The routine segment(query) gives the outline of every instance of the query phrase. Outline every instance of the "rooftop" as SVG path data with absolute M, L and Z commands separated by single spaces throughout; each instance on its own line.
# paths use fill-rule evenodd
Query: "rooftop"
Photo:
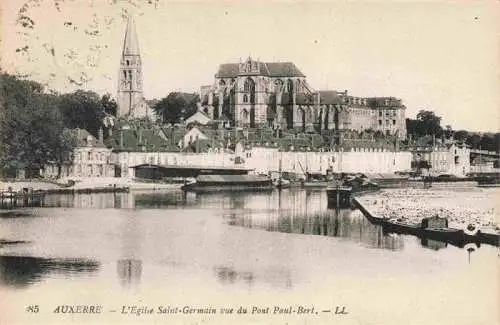
M 259 75 L 267 76 L 272 77 L 305 77 L 305 75 L 298 69 L 294 63 L 290 62 L 258 62 L 260 71 Z M 215 77 L 219 78 L 232 78 L 236 77 L 240 75 L 248 75 L 252 74 L 251 72 L 245 73 L 240 73 L 239 63 L 226 63 L 220 65 Z

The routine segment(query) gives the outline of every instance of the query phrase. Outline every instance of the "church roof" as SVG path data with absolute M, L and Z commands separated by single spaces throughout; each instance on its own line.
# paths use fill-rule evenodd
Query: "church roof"
M 306 93 L 297 93 L 296 96 L 296 104 L 301 105 L 310 105 L 314 104 L 314 95 Z
M 298 69 L 294 63 L 290 62 L 273 62 L 271 63 L 266 63 L 266 65 L 269 70 L 269 76 L 274 77 L 305 77 L 305 75 Z
M 140 55 L 138 41 L 138 39 L 133 18 L 129 16 L 128 15 L 127 24 L 125 35 L 123 46 L 123 55 Z
M 342 102 L 342 99 L 340 95 L 344 94 L 340 92 L 327 90 L 328 91 L 319 91 L 320 95 L 320 100 L 321 104 L 337 104 Z
M 294 63 L 290 62 L 271 62 L 265 63 L 259 61 L 260 75 L 272 77 L 306 77 L 297 67 Z M 222 78 L 231 78 L 236 77 L 240 75 L 238 63 L 226 63 L 220 65 L 215 77 Z

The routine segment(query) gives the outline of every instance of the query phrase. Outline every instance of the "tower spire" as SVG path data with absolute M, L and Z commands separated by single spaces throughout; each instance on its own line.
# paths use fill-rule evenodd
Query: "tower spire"
M 135 27 L 135 23 L 133 18 L 131 14 L 128 14 L 127 19 L 127 24 L 124 41 L 123 46 L 123 55 L 140 55 L 138 41 L 138 39 Z
M 119 117 L 140 118 L 148 115 L 148 108 L 143 97 L 142 72 L 142 65 L 137 35 L 133 18 L 130 14 L 128 14 L 122 53 L 120 63 L 117 100 Z

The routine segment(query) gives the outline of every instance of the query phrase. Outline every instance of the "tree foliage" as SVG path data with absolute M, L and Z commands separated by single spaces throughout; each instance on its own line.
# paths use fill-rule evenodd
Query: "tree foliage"
M 25 168 L 29 175 L 38 175 L 38 171 L 49 161 L 61 162 L 68 155 L 75 145 L 74 139 L 66 133 L 64 124 L 59 112 L 58 107 L 60 101 L 57 95 L 44 93 L 42 85 L 31 81 L 24 81 L 6 74 L 1 74 L 0 79 L 2 119 L 0 121 L 0 167 L 10 170 Z
M 180 122 L 193 114 L 197 111 L 197 104 L 199 100 L 199 96 L 189 96 L 189 97 L 184 94 L 177 92 L 171 92 L 168 96 L 162 99 L 153 106 L 153 110 L 157 113 L 156 114 L 162 118 L 163 123 L 168 123 L 173 125 Z
M 61 96 L 59 105 L 64 123 L 70 128 L 78 128 L 85 129 L 93 135 L 97 137 L 98 131 L 102 124 L 102 121 L 105 115 L 105 108 L 101 99 L 97 93 L 89 91 L 78 90 L 72 93 L 64 94 Z
M 440 124 L 441 122 L 441 117 L 437 116 L 433 111 L 425 110 L 420 110 L 415 119 L 416 120 L 407 118 L 406 120 L 407 134 L 411 135 L 414 138 L 419 138 L 428 135 L 439 137 L 443 134 L 443 129 Z
M 110 94 L 106 94 L 102 96 L 101 101 L 102 106 L 105 113 L 116 117 L 117 116 L 118 106 L 116 102 L 111 96 Z
M 452 125 L 446 125 L 444 129 L 440 125 L 441 121 L 441 117 L 437 116 L 434 112 L 422 110 L 417 114 L 417 119 L 406 119 L 407 134 L 415 140 L 423 137 L 427 135 L 431 135 L 440 138 L 452 139 L 457 141 L 464 142 L 473 149 L 477 149 L 500 152 L 500 133 L 487 133 L 473 132 L 465 130 L 453 130 Z

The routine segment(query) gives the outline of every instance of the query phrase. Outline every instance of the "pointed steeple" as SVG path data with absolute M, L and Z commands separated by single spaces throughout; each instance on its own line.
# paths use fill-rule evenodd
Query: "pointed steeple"
M 144 101 L 143 95 L 142 72 L 142 65 L 135 25 L 132 17 L 128 15 L 123 47 L 123 51 L 121 56 L 119 74 L 117 99 L 118 109 L 118 117 L 124 117 L 135 118 L 147 116 L 147 106 Z
M 127 20 L 127 24 L 124 41 L 123 48 L 123 55 L 140 55 L 138 41 L 137 33 L 136 32 L 135 25 L 133 17 L 129 14 Z

